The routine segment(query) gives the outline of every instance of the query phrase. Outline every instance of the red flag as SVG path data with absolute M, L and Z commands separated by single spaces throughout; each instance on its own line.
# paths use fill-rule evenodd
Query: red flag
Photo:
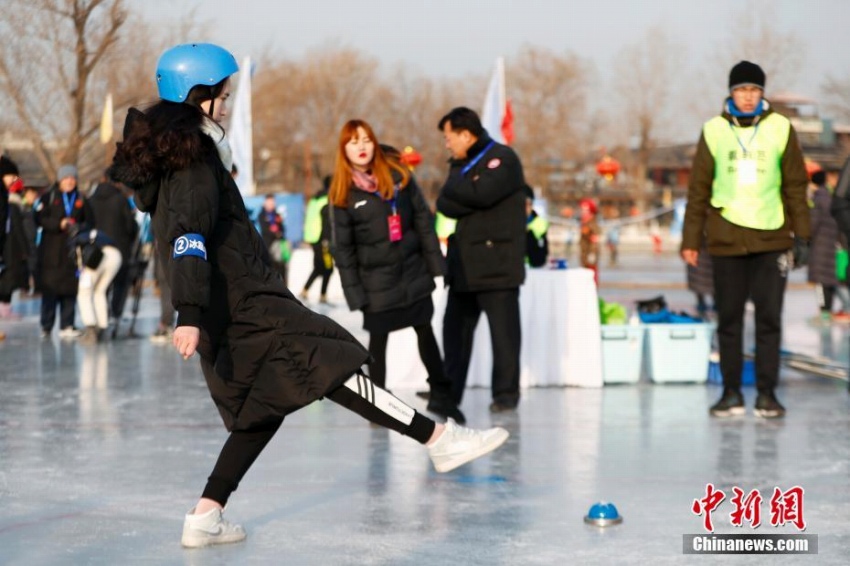
M 513 115 L 511 101 L 508 99 L 505 106 L 505 110 L 501 125 L 501 131 L 506 145 L 511 145 L 514 139 Z

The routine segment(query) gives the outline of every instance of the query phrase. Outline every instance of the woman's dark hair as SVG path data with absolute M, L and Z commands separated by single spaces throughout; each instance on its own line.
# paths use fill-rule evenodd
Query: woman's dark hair
M 184 169 L 201 158 L 215 143 L 207 136 L 199 134 L 206 115 L 200 106 L 202 102 L 216 99 L 222 92 L 228 78 L 213 86 L 197 85 L 191 89 L 184 104 L 161 100 L 143 112 L 131 109 L 124 127 L 124 142 L 118 143 L 112 171 L 117 167 L 130 170 L 131 178 L 148 179 L 155 178 L 164 171 Z

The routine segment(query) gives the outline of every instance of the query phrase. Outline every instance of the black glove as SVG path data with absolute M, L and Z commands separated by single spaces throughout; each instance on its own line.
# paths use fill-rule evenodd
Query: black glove
M 809 242 L 799 237 L 795 237 L 792 250 L 793 256 L 793 270 L 807 265 L 809 256 Z

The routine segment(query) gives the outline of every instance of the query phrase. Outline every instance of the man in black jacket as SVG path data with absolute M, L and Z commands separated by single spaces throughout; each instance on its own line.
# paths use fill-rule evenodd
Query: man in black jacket
M 524 265 L 526 220 L 523 171 L 518 156 L 508 147 L 492 140 L 482 126 L 478 114 L 467 108 L 459 106 L 440 119 L 439 126 L 451 155 L 449 175 L 437 201 L 439 213 L 458 220 L 455 233 L 449 237 L 447 255 L 449 292 L 443 326 L 443 339 L 446 371 L 453 384 L 456 403 L 460 404 L 466 382 L 475 328 L 482 311 L 487 314 L 492 340 L 493 360 L 491 413 L 514 410 L 519 402 L 519 384 L 521 335 L 519 305 L 519 288 L 525 277 Z

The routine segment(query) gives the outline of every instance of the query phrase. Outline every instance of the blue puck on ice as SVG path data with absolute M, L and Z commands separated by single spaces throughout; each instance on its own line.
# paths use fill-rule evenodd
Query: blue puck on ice
M 624 519 L 619 514 L 614 504 L 605 502 L 600 502 L 593 504 L 584 519 L 585 523 L 601 527 L 609 526 L 621 523 Z

